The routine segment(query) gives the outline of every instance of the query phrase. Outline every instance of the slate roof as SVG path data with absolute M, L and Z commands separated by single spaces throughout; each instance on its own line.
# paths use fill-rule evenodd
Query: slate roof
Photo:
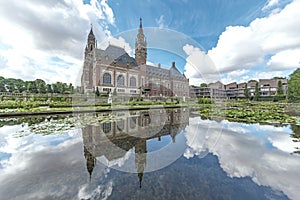
M 119 65 L 124 66 L 122 65 L 127 65 L 127 63 L 131 66 L 138 66 L 134 58 L 129 56 L 127 52 L 122 48 L 116 46 L 110 45 L 104 50 L 98 49 L 96 49 L 96 58 L 101 60 L 101 63 L 109 65 L 116 61 L 116 64 Z

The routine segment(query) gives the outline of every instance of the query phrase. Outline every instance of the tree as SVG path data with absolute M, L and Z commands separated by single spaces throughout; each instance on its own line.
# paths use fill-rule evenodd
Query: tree
M 249 92 L 248 87 L 246 82 L 245 84 L 244 95 L 246 99 L 249 99 Z
M 205 83 L 202 83 L 201 82 L 200 87 L 207 87 L 209 86 Z
M 22 81 L 24 80 L 19 79 L 15 79 L 14 83 L 15 87 L 15 90 L 20 93 L 23 93 L 21 92 L 26 91 L 27 87 L 26 82 Z
M 68 89 L 71 95 L 72 94 L 74 93 L 74 85 L 73 87 L 72 83 L 70 83 Z
M 52 92 L 55 93 L 59 93 L 59 91 L 58 87 L 56 83 L 52 84 Z
M 51 84 L 47 84 L 47 93 L 53 93 L 53 92 Z
M 257 101 L 258 101 L 259 97 L 259 93 L 258 82 L 256 82 L 255 89 L 254 100 Z
M 0 92 L 6 92 L 5 81 L 4 77 L 0 76 Z
M 283 93 L 282 82 L 280 79 L 278 82 L 277 91 L 277 95 L 282 95 Z
M 4 79 L 4 84 L 5 86 L 8 91 L 9 92 L 13 92 L 17 90 L 18 90 L 15 83 L 16 83 L 16 79 L 12 78 L 6 78 L 8 79 Z
M 290 76 L 290 80 L 288 82 L 288 100 L 291 102 L 300 102 L 300 72 L 300 68 L 297 68 Z
M 285 79 L 285 77 L 273 77 L 273 79 Z
M 68 87 L 66 83 L 58 82 L 54 83 L 56 84 L 52 84 L 53 93 L 57 93 L 64 94 L 66 90 Z
M 37 79 L 34 81 L 37 89 L 38 93 L 46 93 L 46 84 L 44 80 L 40 79 Z
M 27 90 L 31 93 L 36 93 L 34 94 L 38 93 L 37 87 L 36 86 L 35 81 L 29 81 L 27 86 Z

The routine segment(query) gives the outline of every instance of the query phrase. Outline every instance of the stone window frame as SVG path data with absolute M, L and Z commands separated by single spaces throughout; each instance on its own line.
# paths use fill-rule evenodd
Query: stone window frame
M 137 87 L 137 81 L 136 77 L 132 76 L 131 76 L 129 80 L 129 83 L 130 87 Z
M 104 72 L 104 73 L 102 77 L 102 83 L 107 85 L 111 85 L 112 83 L 112 75 L 108 72 Z
M 117 77 L 117 86 L 125 86 L 125 76 L 123 74 L 119 74 Z

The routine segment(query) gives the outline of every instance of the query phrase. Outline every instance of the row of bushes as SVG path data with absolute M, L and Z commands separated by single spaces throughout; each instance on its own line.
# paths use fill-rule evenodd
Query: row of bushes
M 15 109 L 22 108 L 26 109 L 35 108 L 41 106 L 48 106 L 48 104 L 47 102 L 33 101 L 35 102 L 29 101 L 7 101 L 5 102 L 0 104 L 0 109 Z
M 213 102 L 213 100 L 209 98 L 199 98 L 198 101 L 199 104 L 212 104 Z
M 68 97 L 57 97 L 55 96 L 50 98 L 50 99 L 47 97 L 43 97 L 29 96 L 31 97 L 26 97 L 26 101 L 47 101 L 49 100 L 57 102 L 65 101 L 69 99 Z M 11 96 L 10 97 L 4 96 L 0 96 L 0 100 L 3 101 L 25 101 L 25 97 L 19 96 L 21 97 Z
M 270 101 L 277 102 L 286 100 L 286 95 L 275 95 L 277 96 L 269 97 L 260 97 L 259 96 L 258 101 Z M 198 103 L 201 104 L 212 104 L 213 102 L 213 100 L 209 98 L 198 98 Z M 241 98 L 237 99 L 238 101 L 249 100 L 249 99 L 243 98 L 239 99 Z M 250 100 L 254 100 L 252 99 L 250 99 Z

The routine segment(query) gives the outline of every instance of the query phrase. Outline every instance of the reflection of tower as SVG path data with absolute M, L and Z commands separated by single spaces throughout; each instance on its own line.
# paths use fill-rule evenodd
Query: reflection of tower
M 87 170 L 88 171 L 90 176 L 90 180 L 91 180 L 91 176 L 94 168 L 96 159 L 95 158 L 86 148 L 84 145 L 84 155 L 86 160 L 86 164 Z
M 135 162 L 139 179 L 140 184 L 140 188 L 141 188 L 142 178 L 143 178 L 143 174 L 146 164 L 146 152 L 147 154 L 146 145 L 146 139 L 143 139 L 138 141 L 135 147 Z

